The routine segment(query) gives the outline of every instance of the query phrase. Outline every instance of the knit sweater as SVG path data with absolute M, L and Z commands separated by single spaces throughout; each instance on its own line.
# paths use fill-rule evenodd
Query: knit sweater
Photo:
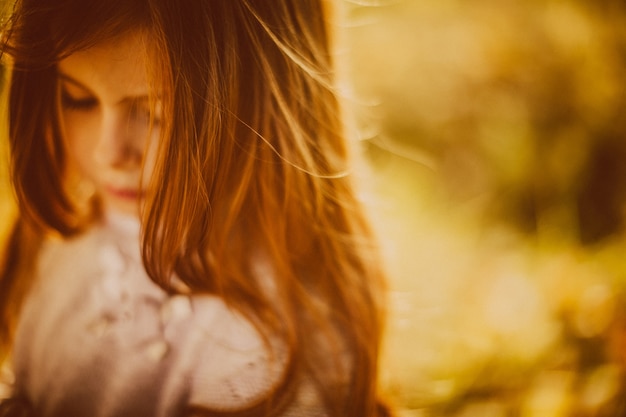
M 170 295 L 151 281 L 142 266 L 139 250 L 139 227 L 135 220 L 124 218 L 112 218 L 75 239 L 46 241 L 38 261 L 36 281 L 22 310 L 12 354 L 12 397 L 26 400 L 36 417 L 85 416 L 103 417 L 158 416 L 185 416 L 190 407 L 200 407 L 216 411 L 237 411 L 259 402 L 280 382 L 285 369 L 285 358 L 278 346 L 270 353 L 255 327 L 217 297 L 208 295 Z M 285 416 L 325 416 L 318 394 L 310 385 L 303 383 L 292 405 L 286 409 Z

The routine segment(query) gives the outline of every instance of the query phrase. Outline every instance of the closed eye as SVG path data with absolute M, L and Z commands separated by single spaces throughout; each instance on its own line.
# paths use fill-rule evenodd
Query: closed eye
M 67 91 L 63 90 L 61 92 L 61 103 L 63 107 L 67 109 L 80 110 L 89 110 L 93 109 L 98 106 L 98 100 L 93 97 L 84 97 L 78 98 L 72 97 Z

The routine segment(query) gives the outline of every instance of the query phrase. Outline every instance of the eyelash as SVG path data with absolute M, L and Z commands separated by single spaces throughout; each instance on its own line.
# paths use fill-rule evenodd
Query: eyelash
M 76 110 L 90 110 L 94 108 L 98 105 L 98 101 L 93 98 L 86 98 L 76 99 L 72 97 L 66 92 L 62 91 L 61 94 L 61 102 L 64 108 Z
M 90 97 L 78 99 L 74 98 L 64 91 L 61 91 L 61 103 L 64 108 L 69 110 L 86 111 L 90 111 L 99 105 L 98 100 Z M 145 109 L 138 107 L 133 107 L 131 111 L 135 118 L 141 118 L 146 120 L 150 120 L 150 110 Z M 152 121 L 155 125 L 160 125 L 160 117 L 155 117 Z

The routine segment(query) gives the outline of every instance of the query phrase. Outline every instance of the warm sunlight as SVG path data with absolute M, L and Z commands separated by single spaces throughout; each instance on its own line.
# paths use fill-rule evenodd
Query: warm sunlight
M 346 87 L 344 97 L 354 115 L 365 166 L 355 172 L 361 181 L 361 195 L 375 224 L 390 275 L 389 313 L 381 369 L 383 389 L 400 407 L 399 417 L 615 416 L 626 410 L 626 270 L 625 266 L 626 160 L 624 80 L 626 73 L 626 7 L 619 2 L 574 1 L 516 2 L 497 0 L 346 0 L 338 54 Z M 8 183 L 5 99 L 0 107 L 0 242 L 4 241 L 15 210 Z

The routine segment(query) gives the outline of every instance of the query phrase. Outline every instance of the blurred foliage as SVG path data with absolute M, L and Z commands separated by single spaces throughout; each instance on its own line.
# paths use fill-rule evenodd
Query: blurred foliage
M 354 81 L 353 105 L 360 122 L 364 151 L 373 169 L 365 184 L 372 191 L 368 198 L 391 273 L 390 320 L 382 368 L 385 388 L 407 416 L 626 416 L 626 241 L 624 233 L 626 206 L 626 96 L 623 84 L 626 74 L 626 3 L 620 1 L 530 0 L 522 3 L 508 0 L 354 0 L 345 2 L 347 22 L 342 31 L 348 78 Z

